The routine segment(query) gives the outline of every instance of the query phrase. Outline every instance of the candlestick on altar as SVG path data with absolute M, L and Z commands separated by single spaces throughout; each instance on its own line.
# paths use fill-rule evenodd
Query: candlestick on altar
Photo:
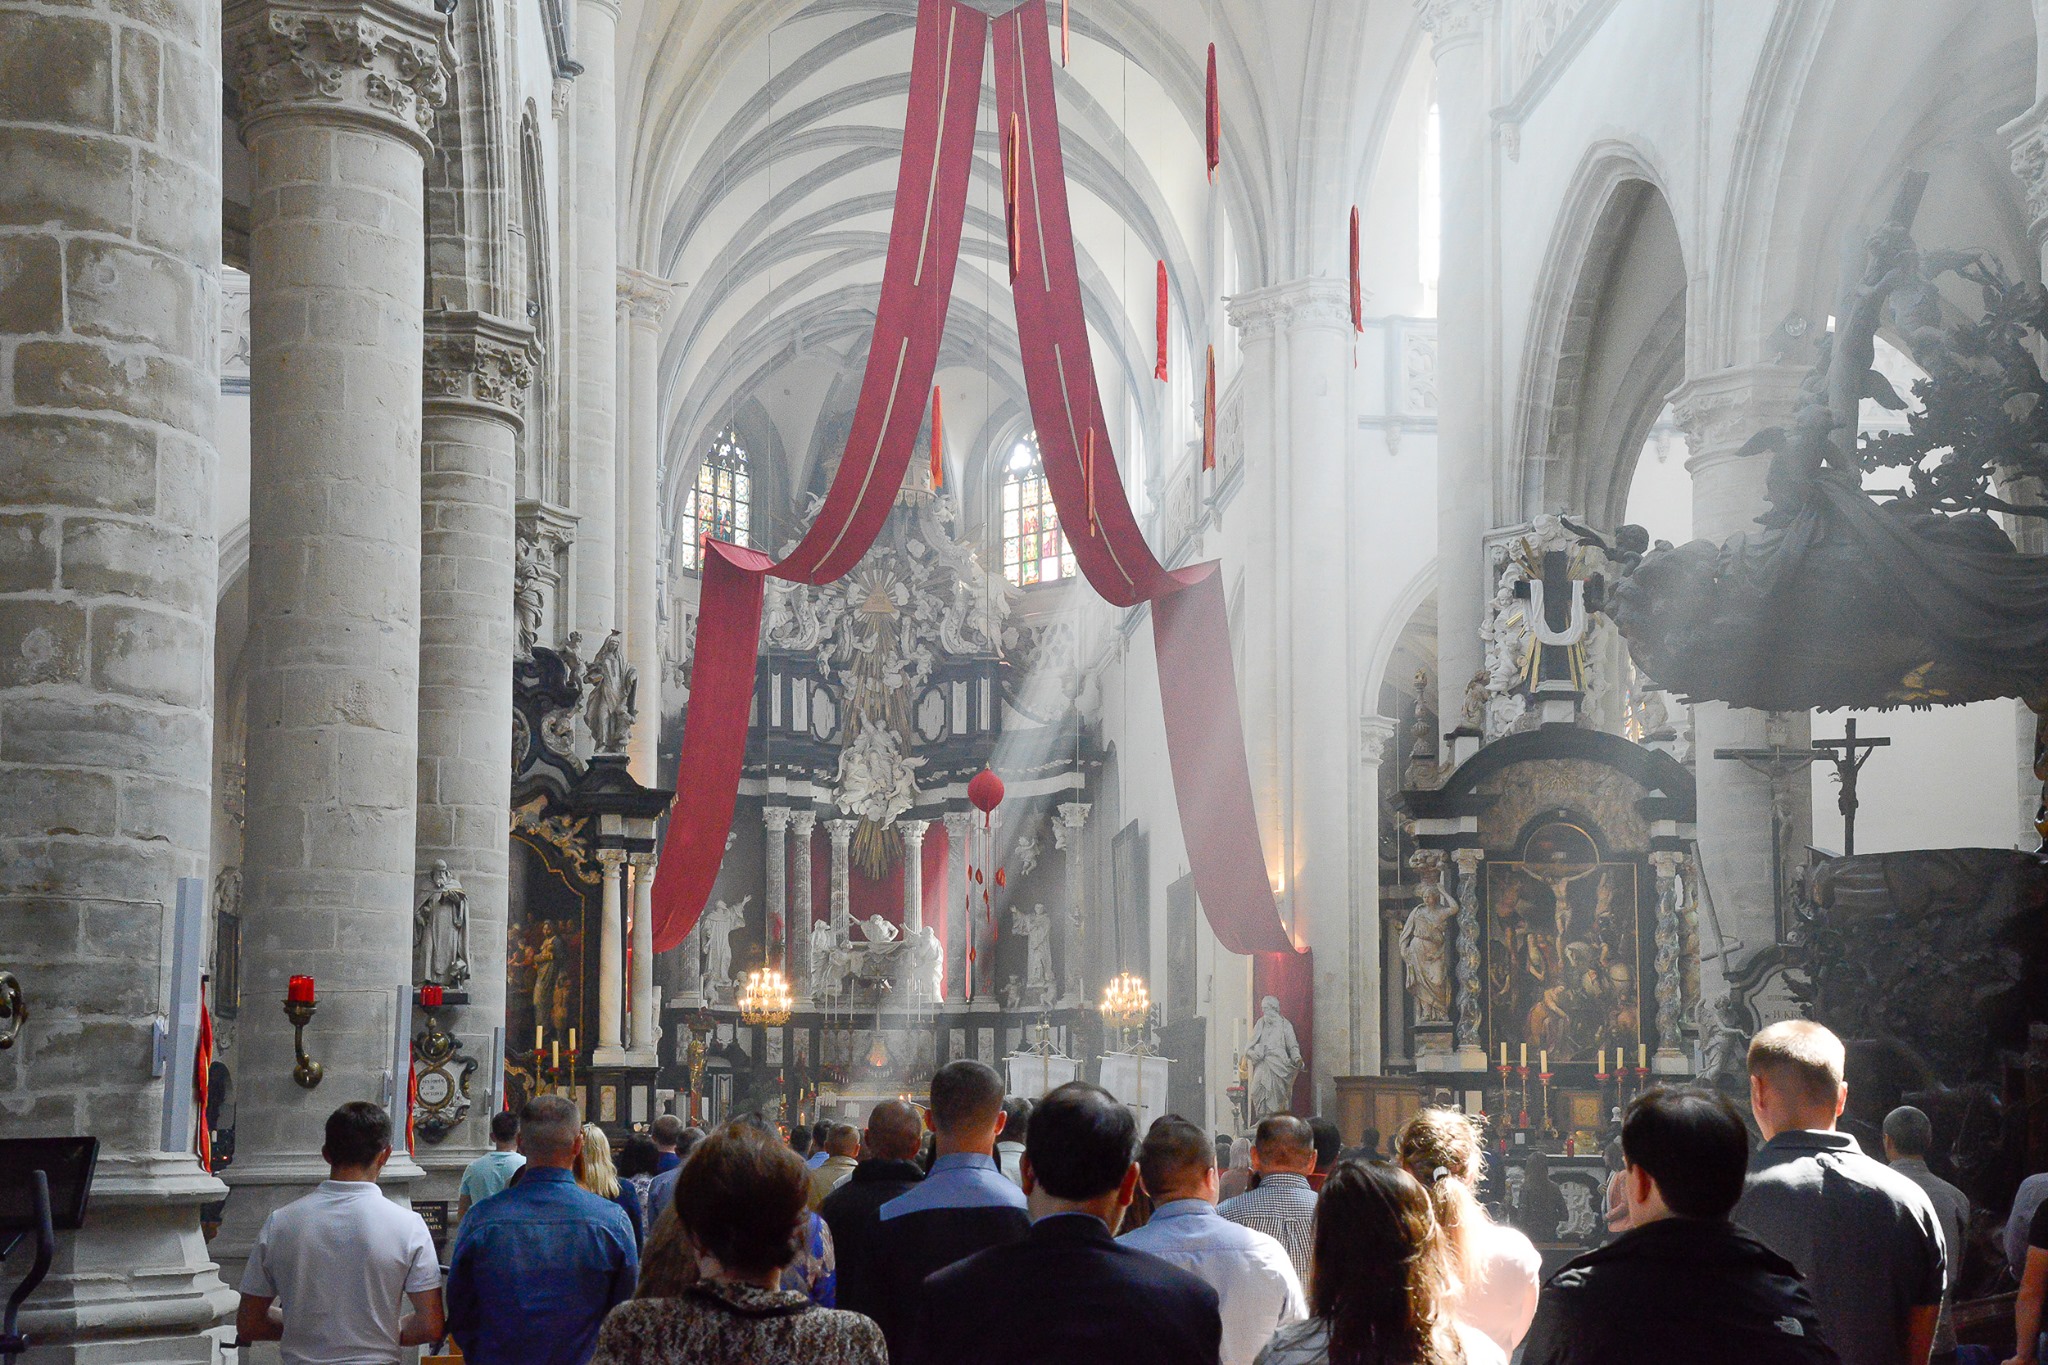
M 1555 1129 L 1548 1094 L 1550 1082 L 1553 1078 L 1553 1073 L 1546 1069 L 1539 1073 L 1541 1102 L 1541 1111 L 1544 1122 L 1542 1130 L 1545 1136 L 1555 1136 Z
M 1517 1068 L 1520 1085 L 1520 1103 L 1517 1121 L 1518 1129 L 1526 1130 L 1530 1127 L 1528 1107 L 1528 1087 L 1529 1069 L 1525 1064 Z
M 1506 1062 L 1507 1051 L 1506 1044 L 1502 1044 L 1502 1063 L 1497 1067 L 1501 1080 L 1501 1116 L 1503 1123 L 1514 1110 L 1510 1088 L 1509 1078 L 1512 1068 Z

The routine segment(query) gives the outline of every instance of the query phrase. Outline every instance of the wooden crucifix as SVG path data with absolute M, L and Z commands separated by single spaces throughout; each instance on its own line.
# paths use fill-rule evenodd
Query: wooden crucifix
M 1859 807 L 1858 782 L 1860 771 L 1875 749 L 1890 746 L 1890 738 L 1858 738 L 1856 719 L 1846 720 L 1844 738 L 1813 741 L 1812 746 L 1818 760 L 1832 763 L 1839 788 L 1838 807 L 1844 819 L 1844 857 L 1855 854 L 1855 819 Z

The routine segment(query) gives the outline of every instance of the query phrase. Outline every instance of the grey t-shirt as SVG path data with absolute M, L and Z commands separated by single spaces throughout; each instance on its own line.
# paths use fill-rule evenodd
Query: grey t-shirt
M 1912 1180 L 1863 1154 L 1851 1135 L 1835 1131 L 1796 1131 L 1781 1133 L 1752 1156 L 1747 1186 L 1732 1218 L 1802 1271 L 1828 1337 L 1844 1365 L 1905 1365 L 1906 1316 L 1912 1308 L 1939 1304 L 1943 1295 L 1947 1259 L 1940 1224 L 1929 1198 Z

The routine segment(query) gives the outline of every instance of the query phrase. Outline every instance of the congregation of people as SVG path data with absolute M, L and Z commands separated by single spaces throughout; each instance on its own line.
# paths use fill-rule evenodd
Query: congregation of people
M 237 1326 L 241 1341 L 278 1340 L 287 1365 L 397 1364 L 403 1347 L 452 1341 L 476 1365 L 846 1365 L 1117 1361 L 1145 1365 L 1707 1365 L 1964 1365 L 1949 1315 L 1969 1201 L 1927 1168 L 1932 1126 L 1919 1109 L 1896 1109 L 1885 1122 L 1883 1162 L 1838 1127 L 1847 1096 L 1843 1044 L 1824 1027 L 1796 1020 L 1764 1029 L 1749 1048 L 1751 1111 L 1762 1145 L 1725 1095 L 1691 1086 L 1651 1089 L 1628 1105 L 1610 1161 L 1609 1240 L 1544 1279 L 1537 1247 L 1483 1204 L 1489 1157 L 1477 1122 L 1456 1109 L 1423 1109 L 1379 1152 L 1377 1135 L 1348 1151 L 1328 1121 L 1275 1113 L 1235 1144 L 1175 1115 L 1139 1130 L 1133 1110 L 1093 1084 L 1069 1082 L 1034 1103 L 1007 1094 L 994 1068 L 957 1060 L 933 1074 L 928 1104 L 879 1103 L 861 1126 L 828 1122 L 784 1136 L 759 1116 L 736 1117 L 707 1134 L 667 1115 L 618 1150 L 562 1096 L 541 1096 L 492 1119 L 493 1149 L 466 1171 L 445 1272 L 420 1216 L 383 1197 L 375 1182 L 391 1152 L 391 1118 L 374 1104 L 347 1103 L 328 1119 L 324 1151 L 332 1179 L 267 1220 L 248 1259 Z M 2020 1281 L 2011 1365 L 2036 1365 L 2048 1279 L 2048 1174 L 2024 1183 L 2006 1238 Z

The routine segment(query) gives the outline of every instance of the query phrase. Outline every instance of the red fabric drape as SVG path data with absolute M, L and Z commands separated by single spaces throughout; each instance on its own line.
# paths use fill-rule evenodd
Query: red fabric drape
M 1156 277 L 1156 360 L 1154 378 L 1160 381 L 1168 381 L 1169 335 L 1169 281 L 1166 263 L 1161 259 L 1157 262 Z
M 932 421 L 930 464 L 931 487 L 935 491 L 941 489 L 944 483 L 943 446 L 943 411 L 941 390 L 935 386 L 932 391 L 931 403 Z
M 864 382 L 847 447 L 824 504 L 800 544 L 780 564 L 759 552 L 707 540 L 705 545 L 696 656 L 680 763 L 679 796 L 670 816 L 654 889 L 654 947 L 661 952 L 680 944 L 699 916 L 715 882 L 731 822 L 743 757 L 766 574 L 807 584 L 833 581 L 853 568 L 871 547 L 900 487 L 924 421 L 920 400 L 931 388 L 963 230 L 988 23 L 984 15 L 957 0 L 920 0 L 911 86 L 888 258 Z
M 1216 418 L 1217 406 L 1215 353 L 1213 344 L 1206 348 L 1201 464 L 1203 471 L 1213 471 L 1216 467 L 1217 444 L 1216 439 Z
M 1070 56 L 1070 0 L 1062 0 L 1061 11 L 1061 66 L 1067 66 Z
M 1220 163 L 1221 147 L 1221 120 L 1216 45 L 1210 43 L 1207 56 L 1205 126 L 1206 163 L 1209 180 L 1213 184 Z
M 193 1081 L 197 1113 L 196 1150 L 201 1167 L 210 1174 L 215 1169 L 209 1116 L 210 1090 L 210 1069 L 215 1046 L 212 1018 L 206 1002 L 210 981 L 202 981 L 199 1004 L 198 1032 Z

